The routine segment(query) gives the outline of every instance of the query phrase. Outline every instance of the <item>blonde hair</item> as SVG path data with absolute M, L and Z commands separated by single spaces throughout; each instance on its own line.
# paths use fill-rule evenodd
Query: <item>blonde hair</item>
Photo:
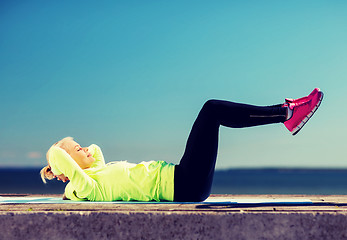
M 66 140 L 73 140 L 73 138 L 71 137 L 66 137 L 53 144 L 49 149 L 46 154 L 46 158 L 48 163 L 48 165 L 42 168 L 40 172 L 41 177 L 42 181 L 46 184 L 46 179 L 51 180 L 54 178 L 54 174 L 51 170 L 51 168 L 49 164 L 49 156 L 50 150 L 54 147 L 59 147 L 65 150 L 65 146 L 64 144 Z

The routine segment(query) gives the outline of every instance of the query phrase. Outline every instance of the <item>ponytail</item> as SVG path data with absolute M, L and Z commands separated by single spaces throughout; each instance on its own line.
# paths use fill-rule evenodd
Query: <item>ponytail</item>
M 51 172 L 51 167 L 49 165 L 45 166 L 45 167 L 41 169 L 40 173 L 42 181 L 45 183 L 46 183 L 46 179 L 51 180 L 52 180 L 54 175 L 52 171 Z

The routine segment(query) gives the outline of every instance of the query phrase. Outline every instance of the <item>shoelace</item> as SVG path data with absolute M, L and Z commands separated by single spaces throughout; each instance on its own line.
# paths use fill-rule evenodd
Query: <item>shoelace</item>
M 286 104 L 288 104 L 287 106 L 291 109 L 293 110 L 295 106 L 296 107 L 301 106 L 301 105 L 305 105 L 309 104 L 312 100 L 312 99 L 307 100 L 309 101 L 301 102 L 290 102 Z

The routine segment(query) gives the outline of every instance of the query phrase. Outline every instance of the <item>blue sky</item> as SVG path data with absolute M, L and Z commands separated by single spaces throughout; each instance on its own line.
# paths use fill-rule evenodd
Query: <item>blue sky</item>
M 177 163 L 182 155 L 188 135 L 194 120 L 204 102 L 211 98 L 261 105 L 269 105 L 283 102 L 285 97 L 297 98 L 308 94 L 315 87 L 320 87 L 325 93 L 324 101 L 315 116 L 297 136 L 293 137 L 282 124 L 246 129 L 229 129 L 221 127 L 217 168 L 242 167 L 347 167 L 347 160 L 345 156 L 347 111 L 343 105 L 347 83 L 347 2 L 341 1 L 114 1 L 1 1 L 0 6 L 0 130 L 0 166 L 42 166 L 46 163 L 45 153 L 52 143 L 66 136 L 73 136 L 81 145 L 98 144 L 102 148 L 107 162 L 121 160 L 132 162 L 159 160 Z

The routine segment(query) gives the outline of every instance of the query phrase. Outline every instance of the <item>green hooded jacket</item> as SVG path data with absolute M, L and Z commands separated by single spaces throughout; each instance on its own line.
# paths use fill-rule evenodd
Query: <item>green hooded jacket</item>
M 174 193 L 174 173 L 175 165 L 164 161 L 156 161 L 142 162 L 138 164 L 129 163 L 125 161 L 112 162 L 106 165 L 104 159 L 101 149 L 97 145 L 93 144 L 87 148 L 95 159 L 95 161 L 90 168 L 82 170 L 66 151 L 58 147 L 51 148 L 49 155 L 49 161 L 52 171 L 56 175 L 63 174 L 69 178 L 70 182 L 66 186 L 65 191 L 65 195 L 68 199 L 79 201 L 83 200 L 98 201 L 173 201 Z

